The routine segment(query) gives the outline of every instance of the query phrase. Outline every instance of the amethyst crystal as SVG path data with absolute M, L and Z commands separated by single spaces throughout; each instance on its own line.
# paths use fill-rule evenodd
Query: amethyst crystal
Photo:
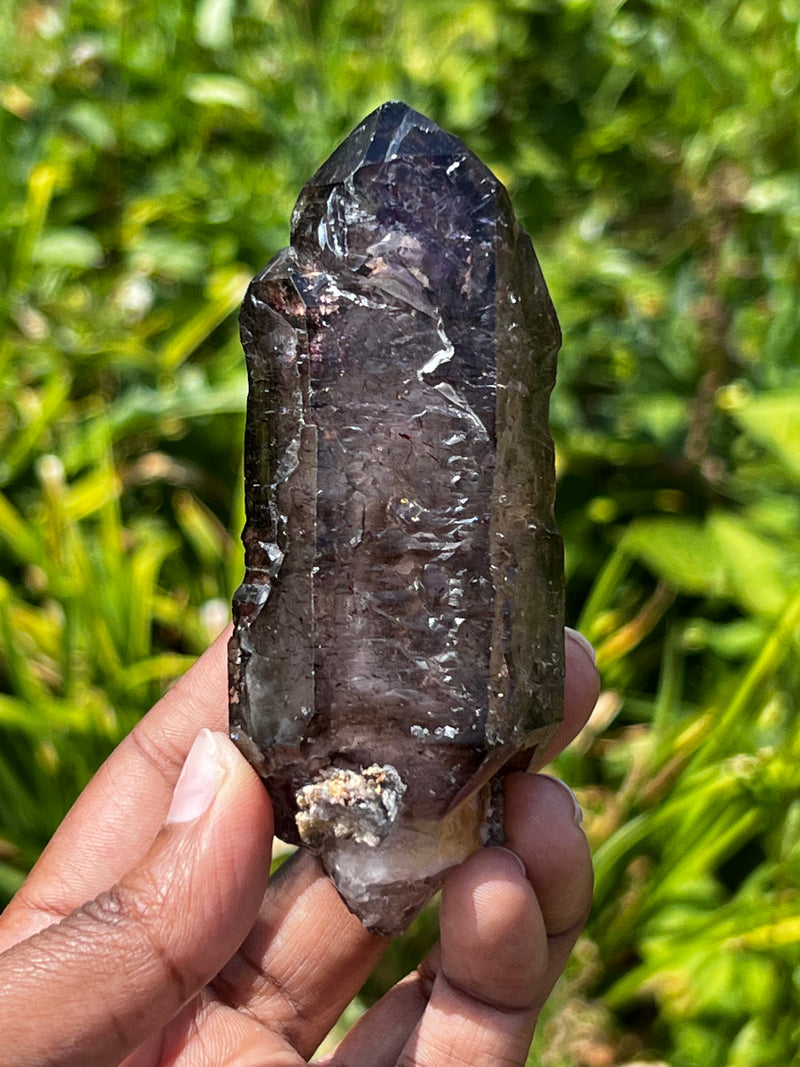
M 278 836 L 315 850 L 349 906 L 371 930 L 391 935 L 402 931 L 441 882 L 444 870 L 484 843 L 500 791 L 491 786 L 508 769 L 528 768 L 560 720 L 563 682 L 562 547 L 553 519 L 554 468 L 547 409 L 561 332 L 530 240 L 518 227 L 505 188 L 463 143 L 402 103 L 387 103 L 361 122 L 303 189 L 293 215 L 291 243 L 251 283 L 240 316 L 250 384 L 246 431 L 246 577 L 234 600 L 235 631 L 230 644 L 231 734 L 264 779 L 274 802 Z

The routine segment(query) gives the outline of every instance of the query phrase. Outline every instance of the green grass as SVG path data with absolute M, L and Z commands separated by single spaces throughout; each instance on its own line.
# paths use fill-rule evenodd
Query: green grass
M 800 686 L 800 198 L 796 0 L 483 0 L 473 3 L 371 0 L 204 0 L 198 4 L 75 0 L 55 6 L 7 1 L 0 6 L 0 622 L 0 900 L 8 898 L 99 761 L 213 635 L 241 573 L 241 450 L 245 378 L 234 313 L 249 277 L 287 242 L 289 214 L 298 189 L 346 132 L 373 106 L 399 96 L 462 136 L 504 179 L 538 250 L 566 335 L 552 412 L 559 471 L 559 519 L 567 542 L 567 615 L 597 644 L 605 685 L 596 716 L 558 766 L 582 796 L 597 867 L 596 912 L 536 1039 L 535 1062 L 560 1067 L 647 1060 L 677 1067 L 756 1067 L 799 1063 L 800 825 L 797 694 Z M 431 917 L 393 951 L 353 1012 L 401 974 L 432 934 Z

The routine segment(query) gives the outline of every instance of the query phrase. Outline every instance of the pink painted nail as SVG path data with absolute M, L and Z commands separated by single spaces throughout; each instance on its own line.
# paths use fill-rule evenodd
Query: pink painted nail
M 211 731 L 207 729 L 202 729 L 193 743 L 177 781 L 165 823 L 169 824 L 186 822 L 196 819 L 207 810 L 217 793 L 224 777 L 225 771 L 220 759 L 218 743 Z

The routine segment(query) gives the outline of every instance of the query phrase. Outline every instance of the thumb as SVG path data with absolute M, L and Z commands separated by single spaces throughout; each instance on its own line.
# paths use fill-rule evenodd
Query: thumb
M 64 919 L 0 955 L 0 1027 L 5 1047 L 15 1049 L 14 1063 L 22 1067 L 58 1062 L 59 1067 L 116 1064 L 166 1023 L 217 973 L 236 951 L 254 923 L 268 882 L 273 819 L 268 796 L 254 772 L 225 735 L 201 730 L 186 760 L 164 825 L 141 862 L 111 888 Z

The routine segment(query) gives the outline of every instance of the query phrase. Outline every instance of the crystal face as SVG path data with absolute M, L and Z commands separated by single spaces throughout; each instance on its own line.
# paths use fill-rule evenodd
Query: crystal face
M 249 381 L 245 450 L 245 579 L 234 599 L 234 633 L 230 643 L 231 735 L 264 779 L 275 806 L 277 834 L 316 852 L 348 905 L 370 929 L 389 936 L 402 931 L 441 883 L 445 870 L 499 832 L 500 774 L 536 764 L 536 753 L 560 722 L 563 686 L 563 570 L 561 541 L 553 521 L 554 467 L 548 408 L 560 330 L 531 242 L 516 222 L 505 188 L 463 143 L 402 103 L 387 103 L 361 122 L 306 185 L 293 212 L 291 241 L 250 284 L 240 317 Z

